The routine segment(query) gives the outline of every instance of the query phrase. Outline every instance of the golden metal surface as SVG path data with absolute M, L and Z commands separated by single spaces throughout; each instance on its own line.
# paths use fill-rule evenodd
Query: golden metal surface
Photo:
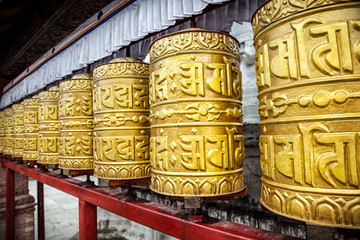
M 13 140 L 12 157 L 22 157 L 23 155 L 23 151 L 24 131 L 24 106 L 21 102 L 21 104 L 14 104 L 12 105 L 13 113 Z
M 255 57 L 259 95 L 261 123 L 260 149 L 262 153 L 260 161 L 263 173 L 263 179 L 261 201 L 264 206 L 278 214 L 314 223 L 341 227 L 360 228 L 360 50 L 360 3 L 355 1 L 319 1 L 269 1 L 254 14 L 253 25 L 256 34 L 254 44 L 257 50 Z M 283 18 L 275 18 L 270 16 L 278 16 Z
M 57 86 L 52 86 L 49 90 L 45 91 L 39 93 L 39 129 L 38 133 L 39 139 L 39 158 L 37 162 L 41 164 L 58 164 L 59 160 L 59 110 L 58 112 L 59 104 L 59 90 Z
M 13 127 L 12 129 L 13 121 L 13 111 L 11 107 L 9 107 L 4 110 L 6 119 L 5 122 L 5 144 L 4 155 L 12 155 L 13 139 L 12 132 L 13 134 Z
M 59 106 L 60 122 L 59 155 L 59 167 L 63 169 L 74 169 L 78 170 L 93 169 L 93 110 L 93 101 L 92 97 L 93 81 L 90 74 L 80 74 L 72 77 L 72 79 L 60 82 L 60 97 Z
M 112 60 L 108 63 L 96 67 L 93 72 L 94 86 L 93 103 L 94 101 L 94 155 L 95 159 L 94 168 L 94 175 L 100 178 L 117 180 L 150 177 L 149 143 L 149 137 L 150 133 L 149 124 L 148 81 L 149 72 L 147 64 L 139 60 L 132 58 L 120 58 Z
M 39 97 L 40 96 L 36 95 L 31 98 L 24 100 L 24 147 L 23 160 L 32 161 L 38 161 L 38 153 L 39 143 L 38 136 L 39 124 L 38 120 L 39 104 Z
M 156 192 L 167 195 L 178 196 L 217 196 L 239 192 L 245 188 L 243 177 L 244 146 L 242 132 L 242 117 L 241 102 L 242 98 L 239 44 L 236 39 L 227 34 L 197 29 L 190 29 L 161 37 L 153 42 L 150 48 L 151 63 L 150 68 L 150 97 L 151 113 L 150 117 L 151 127 L 150 151 L 152 168 L 151 189 Z
M 5 127 L 6 123 L 5 112 L 6 111 L 2 110 L 0 112 L 0 153 L 3 153 L 5 149 Z

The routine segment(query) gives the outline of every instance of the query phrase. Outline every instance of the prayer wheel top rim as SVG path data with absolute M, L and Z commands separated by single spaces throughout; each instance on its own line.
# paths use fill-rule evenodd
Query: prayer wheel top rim
M 23 102 L 24 108 L 29 107 L 38 107 L 39 105 L 39 96 L 37 95 L 35 95 L 31 97 L 24 100 Z
M 73 76 L 71 77 L 73 78 L 69 79 L 64 80 L 64 81 L 73 80 L 92 80 L 92 75 L 90 74 L 77 74 Z
M 12 108 L 10 107 L 8 107 L 4 109 L 5 114 L 7 117 L 11 117 L 13 112 Z
M 51 87 L 47 90 L 50 91 L 59 91 L 59 87 L 60 86 L 56 85 Z
M 70 86 L 68 86 L 69 82 L 71 85 L 71 82 L 75 83 L 79 83 L 80 86 L 74 88 L 77 90 L 82 90 L 87 91 L 93 88 L 91 83 L 93 80 L 92 75 L 88 74 L 77 74 L 73 76 L 71 77 L 73 78 L 62 80 L 59 84 L 59 89 L 60 95 L 63 93 L 74 90 L 75 89 Z
M 148 64 L 139 59 L 130 57 L 119 57 L 121 58 L 116 58 L 111 60 L 108 64 L 111 63 L 135 63 L 133 62 L 140 63 Z
M 126 64 L 127 63 L 137 63 L 146 65 L 150 65 L 139 59 L 130 57 L 118 57 L 120 58 L 115 58 L 106 63 L 100 64 L 94 67 L 95 68 L 91 71 L 93 72 L 100 67 L 109 65 L 113 64 L 122 63 Z M 93 74 L 92 75 L 93 77 Z
M 100 64 L 95 67 L 92 71 L 92 79 L 96 82 L 103 79 L 111 77 L 117 77 L 133 75 L 142 76 L 148 78 L 149 72 L 149 64 L 139 59 L 130 57 L 119 57 L 121 58 L 117 58 L 113 59 L 107 63 Z M 124 71 L 121 71 L 120 68 L 116 69 L 113 71 L 107 71 L 109 70 L 109 66 L 118 65 L 120 65 L 119 64 L 124 66 Z M 136 71 L 127 71 L 128 67 L 129 68 Z
M 51 87 L 47 90 L 45 90 L 41 92 L 38 94 L 39 98 L 39 103 L 47 101 L 58 101 L 59 97 L 59 87 L 60 86 L 56 85 Z
M 238 40 L 233 36 L 226 32 L 208 30 L 197 28 L 190 28 L 184 30 L 164 35 L 156 39 L 151 43 L 149 47 L 150 57 L 150 63 L 165 55 L 178 52 L 186 52 L 186 50 L 209 50 L 214 51 L 214 50 L 226 52 L 229 52 L 233 54 L 238 58 L 240 58 L 240 50 L 239 52 L 240 45 Z M 197 44 L 191 44 L 187 46 L 182 46 L 181 48 L 173 46 L 171 40 L 165 49 L 167 48 L 167 50 L 161 51 L 160 55 L 155 56 L 154 49 L 155 45 L 161 41 L 161 40 L 184 34 L 185 33 L 195 33 L 199 34 L 203 33 L 204 43 L 206 40 L 211 41 L 211 36 L 204 34 L 217 34 L 218 36 L 222 35 L 228 38 L 233 42 L 227 43 L 234 46 L 229 46 L 231 49 L 226 50 L 226 47 L 219 47 L 218 45 L 214 46 L 210 44 L 203 44 L 199 41 L 197 36 L 194 36 L 193 40 Z M 219 42 L 226 45 L 223 40 L 224 39 L 219 38 Z
M 12 108 L 15 114 L 16 111 L 17 112 L 23 112 L 24 110 L 24 105 L 21 103 L 17 103 L 19 104 L 14 104 L 13 103 Z
M 261 32 L 270 25 L 278 21 L 301 12 L 311 9 L 321 7 L 328 5 L 332 5 L 346 2 L 357 1 L 351 0 L 339 0 L 321 1 L 315 0 L 317 1 L 307 1 L 302 3 L 298 3 L 298 5 L 291 5 L 288 1 L 276 0 L 267 0 L 258 7 L 256 11 L 252 14 L 251 21 L 254 35 L 254 39 Z M 280 5 L 277 10 L 270 6 L 273 6 L 278 3 Z M 275 10 L 277 12 L 274 14 Z

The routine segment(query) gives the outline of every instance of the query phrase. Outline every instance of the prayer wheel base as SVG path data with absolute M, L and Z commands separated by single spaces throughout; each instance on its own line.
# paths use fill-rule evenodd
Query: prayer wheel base
M 94 171 L 93 169 L 83 170 L 64 169 L 62 169 L 62 174 L 65 175 L 70 176 L 68 177 L 73 177 L 87 175 L 93 175 Z
M 13 161 L 15 161 L 20 164 L 24 163 L 22 158 L 20 157 L 13 157 Z
M 39 168 L 42 168 L 47 170 L 51 170 L 55 171 L 55 170 L 59 169 L 58 166 L 58 164 L 38 164 L 40 163 L 37 164 Z
M 245 188 L 238 192 L 224 195 L 216 196 L 199 196 L 201 203 L 204 201 L 209 200 L 218 200 L 227 201 L 231 201 L 235 199 L 235 197 L 239 197 L 244 196 L 247 194 L 248 190 L 246 186 L 245 187 Z M 183 200 L 188 197 L 176 196 L 170 196 L 166 195 L 164 199 L 173 200 L 183 201 Z
M 25 160 L 27 161 L 23 161 L 28 164 L 29 167 L 35 167 L 37 165 L 37 161 L 33 161 Z
M 130 179 L 117 180 L 105 179 L 101 179 L 101 181 L 100 186 L 104 187 L 108 187 L 111 189 L 124 186 L 132 186 L 130 185 L 139 186 L 144 186 L 148 187 L 150 183 L 150 177 L 144 177 L 146 178 Z

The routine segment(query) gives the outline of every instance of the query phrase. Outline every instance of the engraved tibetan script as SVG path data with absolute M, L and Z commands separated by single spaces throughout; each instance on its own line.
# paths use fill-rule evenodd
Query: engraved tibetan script
M 200 171 L 206 171 L 209 164 L 217 169 L 228 170 L 236 169 L 242 166 L 243 156 L 243 136 L 237 134 L 237 128 L 226 128 L 227 134 L 225 135 L 213 135 L 209 136 L 197 135 L 184 135 L 180 136 L 181 142 L 181 146 L 183 150 L 181 154 L 181 162 L 184 167 L 189 170 Z
M 358 167 L 356 145 L 356 138 L 357 134 L 353 132 L 341 132 L 331 133 L 329 129 L 323 124 L 319 123 L 311 124 L 298 124 L 300 134 L 280 135 L 264 135 L 260 137 L 260 150 L 262 154 L 260 159 L 262 170 L 264 175 L 276 181 L 276 171 L 298 183 L 302 185 L 307 184 L 317 187 L 331 186 L 337 188 L 342 186 L 349 187 L 359 187 L 359 175 L 357 171 Z
M 105 86 L 95 89 L 94 96 L 94 109 L 97 111 L 107 109 L 111 109 L 128 108 L 126 109 L 140 108 L 142 109 L 148 107 L 148 87 L 143 85 L 108 85 L 110 86 Z M 84 98 L 84 106 L 86 102 Z
M 120 137 L 109 137 L 95 138 L 95 144 L 96 154 L 95 156 L 97 160 L 120 161 L 148 161 L 149 157 L 149 136 L 122 136 Z
M 224 63 L 210 63 L 192 62 L 184 63 L 180 64 L 180 73 L 181 77 L 180 82 L 181 86 L 181 90 L 185 93 L 192 96 L 205 96 L 205 86 L 211 91 L 222 96 L 234 97 L 236 99 L 241 99 L 242 95 L 241 88 L 241 73 L 234 61 L 224 57 Z
M 39 120 L 44 120 L 42 121 L 51 120 L 57 120 L 59 119 L 58 112 L 58 105 L 50 105 L 48 106 L 43 106 L 39 107 Z
M 352 46 L 351 34 L 354 30 L 359 31 L 358 21 L 340 22 L 324 24 L 324 21 L 316 17 L 311 17 L 289 24 L 294 31 L 286 35 L 274 39 L 263 45 L 258 47 L 255 57 L 256 62 L 255 66 L 257 74 L 257 85 L 260 87 L 271 87 L 271 77 L 275 77 L 295 81 L 304 78 L 308 79 L 311 78 L 311 69 L 316 69 L 323 74 L 332 76 L 341 73 L 353 73 L 354 67 L 353 63 L 352 48 L 355 53 L 355 59 L 358 58 L 358 41 Z M 312 63 L 313 68 L 309 67 Z

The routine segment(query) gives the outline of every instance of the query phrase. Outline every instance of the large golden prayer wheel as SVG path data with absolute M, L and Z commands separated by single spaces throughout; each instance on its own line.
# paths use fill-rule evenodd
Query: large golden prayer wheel
M 263 173 L 261 202 L 265 207 L 278 214 L 318 224 L 328 224 L 334 226 L 360 228 L 360 49 L 360 1 L 333 1 L 269 1 L 257 10 L 252 21 L 255 36 L 257 81 L 259 95 L 261 122 L 260 150 L 262 154 L 260 161 Z
M 94 175 L 100 178 L 116 180 L 131 179 L 136 179 L 150 177 L 149 140 L 150 135 L 149 122 L 148 83 L 149 72 L 147 64 L 137 59 L 127 57 L 115 59 L 106 64 L 100 65 L 93 70 L 94 88 L 93 100 L 94 102 L 94 155 L 95 159 L 94 168 Z
M 13 138 L 13 134 L 12 136 L 13 130 L 12 126 L 13 124 L 13 111 L 11 107 L 9 107 L 4 110 L 6 119 L 5 120 L 5 142 L 4 155 L 12 156 Z
M 15 158 L 22 158 L 23 156 L 23 151 L 24 131 L 24 106 L 21 102 L 21 104 L 14 104 L 12 105 L 13 113 L 13 140 L 12 157 Z
M 242 132 L 242 98 L 239 44 L 236 39 L 224 33 L 195 29 L 191 29 L 164 36 L 154 41 L 150 48 L 150 72 L 151 138 L 150 142 L 152 171 L 151 188 L 155 192 L 167 195 L 180 196 L 218 196 L 240 192 L 245 188 L 243 174 L 244 146 Z
M 59 164 L 59 114 L 58 110 L 59 106 L 59 90 L 58 86 L 52 86 L 49 90 L 40 92 L 39 95 L 39 130 L 38 134 L 39 138 L 39 158 L 37 162 L 41 164 Z
M 6 111 L 2 110 L 0 112 L 0 154 L 4 153 L 5 147 L 5 124 L 6 126 L 5 112 Z
M 39 103 L 39 98 L 37 94 L 31 98 L 24 100 L 24 147 L 23 160 L 30 161 L 38 161 L 38 152 L 39 144 L 38 135 L 39 125 L 38 121 Z
M 59 167 L 65 169 L 73 169 L 78 170 L 93 169 L 93 104 L 92 100 L 93 80 L 89 74 L 80 74 L 72 77 L 72 79 L 60 82 L 60 99 L 59 103 L 60 121 Z

